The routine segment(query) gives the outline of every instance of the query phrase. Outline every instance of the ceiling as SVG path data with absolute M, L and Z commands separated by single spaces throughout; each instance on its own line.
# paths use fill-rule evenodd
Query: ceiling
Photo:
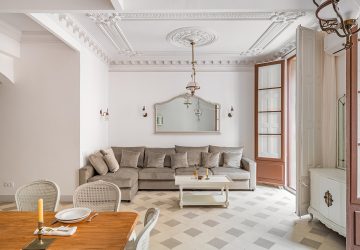
M 14 0 L 2 0 L 0 4 L 0 12 L 17 12 L 30 13 L 35 12 L 64 13 L 77 23 L 105 52 L 113 65 L 122 65 L 189 64 L 191 59 L 191 51 L 189 47 L 178 45 L 187 37 L 209 40 L 207 45 L 196 47 L 195 56 L 198 64 L 221 64 L 240 65 L 271 60 L 281 57 L 294 50 L 296 29 L 298 25 L 316 28 L 317 24 L 314 14 L 314 6 L 312 1 L 286 0 L 175 0 L 99 0 L 88 2 L 84 0 L 75 1 L 65 0 L 60 1 L 30 0 L 26 1 Z M 23 14 L 0 14 L 0 19 L 20 30 L 36 32 L 45 31 L 42 27 L 38 25 Z
M 131 0 L 124 3 L 124 10 L 119 12 L 96 13 L 92 11 L 87 13 L 74 13 L 70 15 L 82 25 L 103 47 L 109 54 L 113 64 L 118 65 L 141 64 L 188 64 L 191 58 L 191 51 L 189 47 L 174 46 L 167 38 L 168 34 L 177 29 L 181 29 L 186 33 L 206 31 L 217 38 L 210 44 L 196 48 L 196 60 L 205 64 L 213 63 L 246 64 L 262 61 L 272 60 L 286 54 L 294 49 L 296 29 L 298 25 L 313 27 L 317 25 L 313 11 L 313 6 L 306 1 L 279 0 L 217 1 L 209 0 L 206 4 L 204 0 L 190 1 L 184 0 L 174 1 L 154 0 L 150 2 L 145 0 Z

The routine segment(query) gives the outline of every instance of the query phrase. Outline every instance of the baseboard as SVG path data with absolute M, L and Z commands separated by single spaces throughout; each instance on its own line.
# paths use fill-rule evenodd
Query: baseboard
M 15 195 L 0 195 L 0 202 L 15 202 Z M 71 195 L 61 195 L 60 200 L 60 202 L 72 202 L 73 200 L 73 196 Z

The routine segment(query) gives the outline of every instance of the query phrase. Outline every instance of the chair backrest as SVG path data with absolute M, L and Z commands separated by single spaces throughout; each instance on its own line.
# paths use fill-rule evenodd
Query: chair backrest
M 99 180 L 99 181 L 87 183 L 80 186 L 76 189 L 73 197 L 73 201 L 74 207 L 85 207 L 89 208 L 93 211 L 113 211 L 117 212 L 119 210 L 121 198 L 121 192 L 118 186 L 112 183 Z
M 143 230 L 141 231 L 135 242 L 135 249 L 138 250 L 149 250 L 150 234 L 152 230 L 155 226 L 159 217 L 160 211 L 160 209 L 156 208 L 151 208 L 147 210 L 145 217 Z
M 56 211 L 58 207 L 60 198 L 60 190 L 57 184 L 53 182 L 44 180 L 39 180 L 23 186 L 16 191 L 15 198 L 18 211 L 37 211 L 37 205 L 38 199 L 43 198 L 44 211 Z

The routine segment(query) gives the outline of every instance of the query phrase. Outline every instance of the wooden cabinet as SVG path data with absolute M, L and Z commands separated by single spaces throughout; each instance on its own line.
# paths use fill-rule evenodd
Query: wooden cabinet
M 272 63 L 257 64 L 255 67 L 255 150 L 257 166 L 257 182 L 279 185 L 284 185 L 284 158 L 284 61 L 270 62 Z
M 310 170 L 310 205 L 308 212 L 314 217 L 318 219 L 328 227 L 344 236 L 346 235 L 346 173 L 344 170 L 333 168 L 314 168 Z

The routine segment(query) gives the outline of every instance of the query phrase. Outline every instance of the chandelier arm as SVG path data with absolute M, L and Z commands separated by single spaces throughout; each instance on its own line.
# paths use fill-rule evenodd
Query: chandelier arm
M 315 1 L 317 0 L 313 0 L 313 2 L 318 8 L 319 6 L 319 4 Z
M 340 33 L 338 30 L 339 29 L 328 27 L 330 28 L 323 28 L 320 24 L 320 26 L 323 31 L 332 33 L 335 32 L 339 37 L 343 37 L 342 38 L 347 36 L 345 33 L 345 35 Z
M 335 3 L 335 0 L 332 0 L 332 5 L 334 10 L 336 14 L 340 20 L 341 28 L 343 31 L 346 37 L 349 33 L 350 32 L 346 29 L 344 20 L 343 19 L 343 18 L 339 12 L 337 7 L 337 3 Z

